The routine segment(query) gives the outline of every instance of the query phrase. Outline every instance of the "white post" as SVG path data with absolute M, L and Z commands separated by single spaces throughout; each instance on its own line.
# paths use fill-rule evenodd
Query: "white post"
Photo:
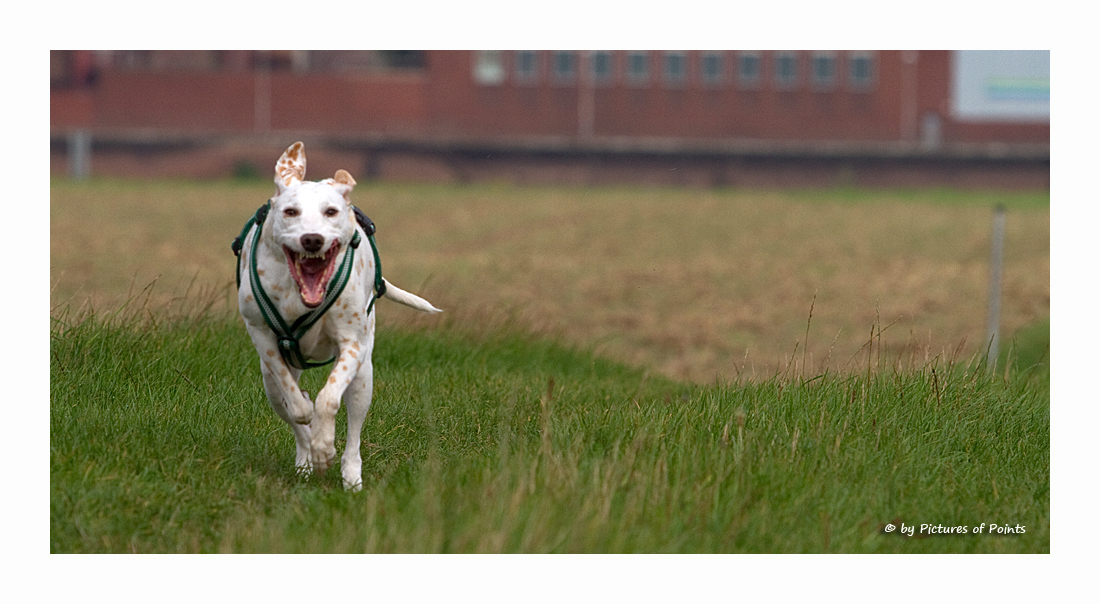
M 91 154 L 92 140 L 90 134 L 84 130 L 75 130 L 69 134 L 68 140 L 69 152 L 69 167 L 70 177 L 75 180 L 85 180 L 90 174 Z
M 987 357 L 987 367 L 994 368 L 999 353 L 999 329 L 1003 256 L 1006 213 L 1004 205 L 997 205 L 994 211 L 989 296 L 989 311 L 987 323 L 987 333 L 986 342 L 988 346 Z

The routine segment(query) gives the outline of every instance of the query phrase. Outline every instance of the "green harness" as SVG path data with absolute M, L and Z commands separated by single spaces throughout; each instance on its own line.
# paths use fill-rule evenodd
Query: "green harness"
M 258 209 L 254 216 L 246 223 L 240 234 L 233 242 L 231 247 L 237 258 L 237 288 L 241 283 L 241 251 L 248 233 L 255 227 L 259 228 L 253 239 L 248 270 L 251 287 L 264 320 L 277 337 L 280 354 L 288 364 L 298 369 L 305 369 L 321 367 L 333 362 L 335 357 L 323 362 L 312 362 L 307 360 L 301 351 L 300 339 L 324 314 L 340 296 L 351 275 L 354 261 L 354 253 L 362 240 L 357 229 L 342 262 L 331 279 L 321 304 L 288 325 L 263 289 L 257 270 L 257 250 L 263 226 L 270 208 L 270 201 Z M 385 283 L 382 278 L 379 254 L 374 237 L 375 225 L 358 208 L 354 208 L 357 221 L 367 235 L 372 249 L 375 265 L 375 286 L 367 310 L 367 316 L 372 312 L 375 301 L 385 293 Z

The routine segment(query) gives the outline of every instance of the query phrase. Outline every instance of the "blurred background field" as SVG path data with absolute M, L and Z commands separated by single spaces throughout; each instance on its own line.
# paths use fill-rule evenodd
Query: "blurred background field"
M 984 352 L 992 210 L 997 203 L 1008 206 L 1001 324 L 1006 348 L 1021 328 L 1033 333 L 1049 322 L 1049 194 L 1045 192 L 983 192 L 952 190 L 872 190 L 845 188 L 805 190 L 696 189 L 679 187 L 376 183 L 357 186 L 352 200 L 376 221 L 385 275 L 395 283 L 422 294 L 447 311 L 442 320 L 473 331 L 505 321 L 597 349 L 602 354 L 676 378 L 700 382 L 769 376 L 793 363 L 804 372 L 849 369 L 865 356 L 874 329 L 877 353 L 907 363 Z M 201 303 L 232 311 L 235 261 L 228 245 L 248 217 L 269 197 L 274 187 L 265 179 L 213 181 L 97 179 L 81 183 L 59 178 L 51 183 L 51 307 L 114 309 L 145 289 L 153 308 L 168 306 L 183 310 Z M 429 328 L 441 319 L 423 317 L 394 306 L 381 305 L 380 323 Z

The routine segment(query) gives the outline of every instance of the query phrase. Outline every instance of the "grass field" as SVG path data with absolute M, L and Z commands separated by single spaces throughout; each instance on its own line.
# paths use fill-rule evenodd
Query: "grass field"
M 303 480 L 293 474 L 293 440 L 264 400 L 255 353 L 235 318 L 223 316 L 167 321 L 155 327 L 131 310 L 131 319 L 55 319 L 51 342 L 50 549 L 56 552 L 1049 552 L 1049 395 L 1044 381 L 1017 376 L 1009 381 L 942 360 L 903 372 L 871 364 L 864 372 L 769 380 L 736 386 L 682 384 L 594 356 L 590 352 L 503 328 L 481 334 L 383 329 L 375 357 L 377 395 L 365 428 L 363 493 L 342 492 L 338 472 Z M 1025 527 L 1022 535 L 901 535 L 882 530 L 887 523 L 975 527 L 983 523 Z M 304 382 L 314 394 L 325 374 L 313 369 Z
M 254 350 L 226 301 L 232 288 L 231 238 L 272 187 L 251 183 L 54 182 L 51 191 L 50 550 L 61 552 L 1050 552 L 1049 196 L 950 193 L 768 192 L 379 185 L 359 187 L 354 198 L 379 224 L 385 274 L 448 310 L 436 320 L 380 303 L 375 400 L 364 431 L 364 491 L 344 494 L 337 471 L 303 480 L 293 474 L 293 438 L 264 401 Z M 970 361 L 982 353 L 990 207 L 995 200 L 1010 206 L 1003 322 L 1019 343 L 994 374 Z M 969 533 L 901 536 L 883 526 L 966 526 Z M 981 523 L 1025 527 L 1023 534 L 972 534 Z M 308 371 L 304 386 L 315 394 L 325 373 Z

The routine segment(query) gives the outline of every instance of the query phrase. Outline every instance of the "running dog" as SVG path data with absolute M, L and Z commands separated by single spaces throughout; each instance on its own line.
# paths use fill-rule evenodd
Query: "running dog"
M 372 224 L 349 200 L 356 182 L 346 170 L 338 170 L 332 178 L 305 182 L 306 160 L 303 143 L 297 142 L 285 151 L 275 166 L 276 195 L 250 220 L 233 247 L 238 256 L 238 301 L 240 314 L 260 358 L 263 385 L 271 407 L 292 429 L 296 443 L 295 467 L 301 472 L 324 473 L 335 461 L 335 416 L 343 399 L 348 409 L 347 443 L 340 463 L 344 488 L 359 491 L 361 484 L 360 432 L 372 400 L 373 384 L 372 352 L 375 334 L 374 301 L 382 296 L 424 312 L 442 312 L 422 298 L 397 288 L 382 278 Z M 333 363 L 327 381 L 314 400 L 298 386 L 302 369 Z

